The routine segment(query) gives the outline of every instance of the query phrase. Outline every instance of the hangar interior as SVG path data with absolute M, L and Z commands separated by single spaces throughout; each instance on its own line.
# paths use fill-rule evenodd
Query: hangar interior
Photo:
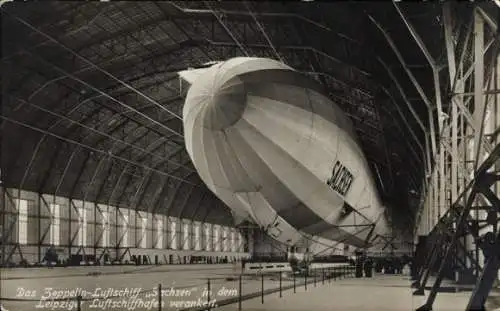
M 322 84 L 332 102 L 338 105 L 351 120 L 374 178 L 392 229 L 392 236 L 381 242 L 382 253 L 366 253 L 375 256 L 413 256 L 414 288 L 421 293 L 432 285 L 426 307 L 432 306 L 444 278 L 450 278 L 459 283 L 475 284 L 467 306 L 483 304 L 492 287 L 498 286 L 500 245 L 498 172 L 500 120 L 499 1 L 468 3 L 368 3 L 206 1 L 76 2 L 28 2 L 2 3 L 2 79 L 0 203 L 1 246 L 0 261 L 3 267 L 32 266 L 44 261 L 48 248 L 57 253 L 61 265 L 77 265 L 125 263 L 140 258 L 143 264 L 224 264 L 259 258 L 285 258 L 289 249 L 273 240 L 251 221 L 236 225 L 229 207 L 210 191 L 199 176 L 185 149 L 182 110 L 189 85 L 178 73 L 208 67 L 217 62 L 240 56 L 274 58 Z M 353 256 L 356 249 L 339 242 L 327 254 Z

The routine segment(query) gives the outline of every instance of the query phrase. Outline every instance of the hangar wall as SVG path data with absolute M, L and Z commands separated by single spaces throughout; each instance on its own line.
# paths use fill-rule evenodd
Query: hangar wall
M 438 91 L 440 83 L 451 86 L 448 102 L 441 103 L 441 94 L 436 91 L 437 126 L 431 125 L 424 156 L 426 164 L 426 177 L 423 181 L 425 188 L 421 196 L 421 206 L 418 216 L 415 238 L 433 233 L 437 236 L 441 231 L 437 225 L 442 220 L 450 218 L 450 207 L 454 204 L 458 207 L 470 206 L 470 227 L 477 227 L 477 232 L 467 228 L 467 235 L 459 241 L 464 247 L 460 252 L 460 256 L 465 258 L 465 265 L 477 277 L 484 266 L 485 258 L 480 241 L 488 234 L 496 235 L 500 230 L 500 219 L 495 209 L 496 201 L 500 195 L 500 188 L 497 180 L 491 187 L 491 198 L 477 196 L 469 203 L 468 197 L 471 193 L 469 185 L 483 182 L 476 179 L 478 170 L 483 162 L 488 159 L 500 142 L 500 57 L 494 43 L 499 39 L 495 35 L 499 25 L 493 20 L 479 7 L 472 11 L 470 27 L 466 28 L 466 35 L 458 38 L 453 27 L 456 22 L 453 18 L 449 6 L 444 5 L 443 23 L 446 46 L 448 75 L 440 80 L 439 69 L 433 64 L 435 86 Z M 489 173 L 497 174 L 499 170 L 498 159 L 495 159 Z M 457 218 L 453 218 L 453 228 L 457 228 Z M 425 45 L 420 48 L 425 52 Z
M 445 160 L 445 176 L 443 176 L 444 186 L 440 189 L 440 185 L 434 186 L 434 178 L 439 181 L 437 169 L 432 172 L 432 180 L 430 184 L 431 191 L 425 199 L 426 199 L 419 229 L 419 234 L 426 234 L 435 226 L 441 215 L 447 212 L 451 205 L 464 190 L 468 182 L 473 179 L 474 175 L 477 143 L 474 139 L 475 130 L 468 122 L 465 116 L 461 115 L 457 112 L 455 116 L 445 124 L 447 128 L 443 136 L 444 141 L 446 138 L 446 143 L 450 142 L 451 132 L 456 125 L 456 132 L 462 137 L 461 141 L 455 142 L 456 146 L 456 154 L 450 154 Z M 477 116 L 482 119 L 477 120 L 482 128 L 482 136 L 488 138 L 493 146 L 497 145 L 500 141 L 497 130 L 500 125 L 500 96 L 497 91 L 500 87 L 500 55 L 496 61 L 494 72 L 491 77 L 492 81 L 488 86 L 487 91 L 497 95 L 492 95 L 487 103 L 484 116 Z M 488 156 L 489 152 L 485 151 L 481 151 L 481 155 L 477 162 L 476 167 L 480 165 Z M 482 210 L 477 210 L 478 214 L 473 216 L 480 219 L 486 218 L 487 211 Z M 494 187 L 496 195 L 500 195 L 500 188 L 497 184 Z M 472 110 L 471 116 L 475 113 Z M 492 228 L 487 228 L 484 230 L 489 230 Z M 455 170 L 459 172 L 453 172 Z
M 9 262 L 18 263 L 23 259 L 30 263 L 41 262 L 48 248 L 53 245 L 62 261 L 73 255 L 85 255 L 94 260 L 102 258 L 107 253 L 111 259 L 130 260 L 131 255 L 147 255 L 153 263 L 157 254 L 161 263 L 180 263 L 189 262 L 191 256 L 203 256 L 210 257 L 213 263 L 218 262 L 227 257 L 228 262 L 249 257 L 249 253 L 244 251 L 245 245 L 243 234 L 235 228 L 146 212 L 61 197 L 45 194 L 40 195 L 33 192 L 0 187 L 2 200 L 1 230 L 3 245 L 1 263 Z
M 450 73 L 449 82 L 453 83 L 454 91 L 449 111 L 438 110 L 441 135 L 432 130 L 432 135 L 438 134 L 438 140 L 436 145 L 428 150 L 425 157 L 428 164 L 426 168 L 427 178 L 424 182 L 426 190 L 421 197 L 422 206 L 418 226 L 418 234 L 423 235 L 429 233 L 441 217 L 457 199 L 468 183 L 474 176 L 475 170 L 488 156 L 492 146 L 497 145 L 500 141 L 497 130 L 500 125 L 500 95 L 498 91 L 500 87 L 500 55 L 496 56 L 489 64 L 489 68 L 485 68 L 486 57 L 492 42 L 483 39 L 485 29 L 491 26 L 476 12 L 474 27 L 474 33 L 469 35 L 474 38 L 469 42 L 469 46 L 464 45 L 462 53 L 468 52 L 472 59 L 467 62 L 451 57 L 457 48 L 447 43 L 449 68 L 458 68 L 458 70 Z M 488 78 L 474 83 L 469 82 L 474 76 L 478 80 L 483 75 Z M 495 193 L 500 195 L 500 189 L 495 184 Z M 472 102 L 476 103 L 482 109 L 474 109 Z M 446 32 L 447 39 L 451 39 L 452 33 Z M 433 159 L 436 164 L 431 168 Z M 481 144 L 476 143 L 481 139 Z

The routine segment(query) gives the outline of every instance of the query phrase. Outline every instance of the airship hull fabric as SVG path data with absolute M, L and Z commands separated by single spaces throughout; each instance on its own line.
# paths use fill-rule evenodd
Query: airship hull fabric
M 371 227 L 375 226 L 377 234 L 386 234 L 387 226 L 384 217 L 380 217 L 383 210 L 368 166 L 350 123 L 341 110 L 322 93 L 321 87 L 313 81 L 287 66 L 272 60 L 255 58 L 237 58 L 211 67 L 197 78 L 189 90 L 183 112 L 186 143 L 186 148 L 200 176 L 210 189 L 240 217 L 251 219 L 277 240 L 291 245 L 303 243 L 307 239 L 334 240 L 357 246 L 364 246 Z

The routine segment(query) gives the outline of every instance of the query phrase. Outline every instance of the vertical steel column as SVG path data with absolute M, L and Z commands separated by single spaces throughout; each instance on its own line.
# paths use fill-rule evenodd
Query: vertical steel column
M 157 243 L 158 245 L 158 238 L 157 240 L 158 232 L 158 221 L 155 213 L 150 212 L 149 205 L 146 211 L 146 212 L 151 214 L 151 222 L 152 220 L 151 227 L 151 231 L 150 229 L 151 235 L 151 247 L 149 248 L 158 248 Z M 143 194 L 145 192 L 144 190 Z
M 426 175 L 425 176 L 426 180 L 428 180 L 427 185 L 427 214 L 426 212 L 427 218 L 427 234 L 432 226 L 431 220 L 433 199 L 434 195 L 433 181 L 432 177 L 433 169 L 432 169 L 430 144 L 429 139 L 427 134 L 425 140 L 425 146 L 426 148 L 425 153 L 425 157 L 427 165 Z
M 479 162 L 482 154 L 481 151 L 481 142 L 483 133 L 484 111 L 485 106 L 483 94 L 484 76 L 484 24 L 482 19 L 476 10 L 474 13 L 474 38 L 473 40 L 474 48 L 474 109 L 473 116 L 476 130 L 474 134 L 474 146 L 475 150 L 473 155 L 474 161 L 473 170 L 476 171 Z M 476 262 L 479 262 L 479 256 L 480 248 L 476 240 L 475 247 L 475 258 Z M 475 220 L 479 221 L 480 216 L 479 213 L 479 209 L 475 209 Z M 476 275 L 479 279 L 480 274 L 479 265 L 475 265 L 476 269 Z
M 443 142 L 443 135 L 444 137 L 443 127 L 444 117 L 442 109 L 441 96 L 440 84 L 439 77 L 439 72 L 435 65 L 432 63 L 433 76 L 435 92 L 435 97 L 437 112 L 438 126 L 439 138 L 438 136 L 439 143 L 437 151 L 439 154 L 439 160 L 438 158 L 439 166 L 439 187 L 438 216 L 437 220 L 441 218 L 441 212 L 445 205 L 446 182 L 445 167 L 445 154 Z
M 207 281 L 207 299 L 208 309 L 209 311 L 211 310 L 210 306 L 212 305 L 210 305 L 211 293 L 211 285 L 210 278 L 208 278 Z
M 432 192 L 432 188 L 431 183 L 429 183 L 429 187 L 427 190 L 427 195 L 425 201 L 425 230 L 424 234 L 427 235 L 430 231 L 431 226 L 430 221 L 430 207 Z
M 135 248 L 139 248 L 138 237 L 137 238 L 138 228 L 137 224 L 138 216 L 138 212 L 136 208 L 135 207 L 133 211 L 135 212 L 134 215 L 134 244 Z M 141 223 L 141 229 L 142 227 L 142 221 Z M 130 218 L 129 221 L 130 223 Z
M 115 260 L 117 260 L 120 256 L 119 251 L 120 245 L 119 228 L 119 215 L 120 213 L 119 208 L 117 205 L 114 209 L 115 213 L 114 212 L 115 220 L 115 244 L 114 242 L 115 250 Z M 108 202 L 109 204 L 109 199 Z
M 434 221 L 435 210 L 435 206 L 437 199 L 437 192 L 436 185 L 437 183 L 435 178 L 436 174 L 436 172 L 435 167 L 434 167 L 430 175 L 431 180 L 430 185 L 429 196 L 430 194 L 429 209 L 429 231 L 430 229 L 431 231 L 435 224 Z
M 162 287 L 161 283 L 159 284 L 158 285 L 158 310 L 161 311 L 162 311 Z
M 452 151 L 451 158 L 451 201 L 454 202 L 458 199 L 458 191 L 459 187 L 458 182 L 458 163 L 460 159 L 458 151 L 458 110 L 456 105 L 452 104 L 451 129 L 452 133 L 451 138 Z
M 432 110 L 432 107 L 428 107 L 428 115 L 430 127 L 431 149 L 432 150 L 433 158 L 435 162 L 432 171 L 432 183 L 433 193 L 431 207 L 431 216 L 432 214 L 431 223 L 432 228 L 436 223 L 436 211 L 438 207 L 439 201 L 439 180 L 438 171 L 439 163 L 435 163 L 440 160 L 435 157 L 438 153 L 437 145 L 436 140 L 436 135 L 434 122 L 434 118 Z
M 293 277 L 293 288 L 295 294 L 296 292 L 296 275 L 294 271 L 292 271 Z
M 38 258 L 38 262 L 41 263 L 42 259 L 42 249 L 41 244 L 43 243 L 41 229 L 41 193 L 38 193 L 38 200 L 37 213 L 38 229 L 37 236 L 38 244 L 37 242 Z
M 242 310 L 242 276 L 241 271 L 239 275 L 238 292 L 238 310 Z
M 441 136 L 440 139 L 441 143 L 439 146 L 439 198 L 439 202 L 437 219 L 438 221 L 445 212 L 446 204 L 446 188 L 447 179 L 445 163 L 445 152 L 444 148 L 442 144 L 443 136 Z
M 473 113 L 476 129 L 474 137 L 475 149 L 474 170 L 476 170 L 481 157 L 481 146 L 484 118 L 485 105 L 483 92 L 484 80 L 484 23 L 478 12 L 474 12 L 474 113 Z
M 458 198 L 459 185 L 458 184 L 458 163 L 460 159 L 458 151 L 458 108 L 451 97 L 451 118 L 449 121 L 451 124 L 451 161 L 450 165 L 451 175 L 451 203 L 455 202 Z M 457 74 L 455 58 L 455 46 L 453 42 L 453 21 L 451 15 L 450 2 L 445 2 L 443 8 L 443 17 L 445 37 L 448 65 L 449 80 L 452 87 L 451 93 L 455 93 L 456 86 Z M 465 249 L 465 239 L 463 244 Z
M 492 144 L 497 145 L 500 141 L 498 134 L 498 130 L 500 127 L 500 94 L 495 94 L 494 105 L 495 127 L 495 133 L 492 139 Z M 495 90 L 500 90 L 500 53 L 495 61 L 494 80 Z M 500 197 L 500 187 L 495 183 L 495 194 Z M 495 165 L 494 170 L 496 171 L 500 170 L 500 165 Z
M 72 240 L 71 236 L 72 224 L 71 226 L 72 219 L 71 215 L 72 207 L 72 202 L 71 198 L 68 198 L 68 242 L 67 246 L 68 250 L 68 259 L 72 258 L 71 257 L 71 248 Z
M 261 272 L 261 304 L 264 304 L 264 276 Z
M 93 243 L 94 262 L 96 262 L 97 258 L 97 251 L 99 239 L 102 237 L 102 233 L 101 231 L 101 235 L 98 240 L 97 235 L 97 211 L 98 209 L 97 204 L 98 203 L 94 202 L 94 224 L 93 228 L 94 230 L 92 245 Z
M 7 242 L 5 239 L 7 231 L 7 216 L 6 197 L 6 193 L 7 189 L 3 187 L 2 188 L 2 199 L 1 197 L 2 202 L 2 206 L 1 210 L 2 214 L 2 235 L 0 241 L 2 242 L 1 251 L 1 259 L 0 264 L 5 264 L 6 252 L 6 246 Z
M 281 299 L 282 295 L 282 272 L 278 272 L 279 274 L 279 296 Z

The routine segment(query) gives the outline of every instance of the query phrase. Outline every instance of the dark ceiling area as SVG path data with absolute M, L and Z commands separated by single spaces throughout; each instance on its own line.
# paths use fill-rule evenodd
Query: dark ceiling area
M 353 122 L 383 198 L 393 214 L 395 223 L 402 228 L 412 228 L 424 176 L 425 134 L 407 106 L 408 101 L 427 129 L 429 121 L 428 109 L 398 58 L 399 53 L 434 106 L 434 87 L 431 68 L 405 24 L 403 17 L 412 24 L 435 59 L 444 60 L 445 52 L 441 3 L 303 2 L 211 2 L 192 1 L 154 2 L 10 2 L 2 6 L 2 71 L 1 154 L 2 180 L 4 186 L 105 203 L 112 205 L 225 224 L 231 223 L 230 211 L 202 183 L 186 153 L 183 140 L 182 109 L 186 88 L 177 75 L 178 71 L 237 56 L 257 56 L 278 59 L 318 80 L 328 90 L 330 98 L 342 108 Z M 455 4 L 453 14 L 460 16 L 472 3 Z M 463 24 L 455 25 L 456 33 L 468 25 L 465 19 Z M 441 94 L 445 97 L 449 86 L 442 85 Z M 446 67 L 439 74 L 448 75 Z

